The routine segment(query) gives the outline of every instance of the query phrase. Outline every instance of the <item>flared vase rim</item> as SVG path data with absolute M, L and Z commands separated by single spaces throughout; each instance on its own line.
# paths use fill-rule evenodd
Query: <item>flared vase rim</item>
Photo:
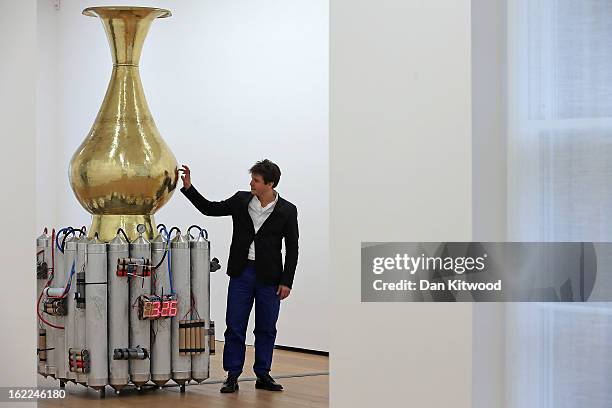
M 149 12 L 157 11 L 162 13 L 156 18 L 166 18 L 172 16 L 171 10 L 161 8 L 138 6 L 96 6 L 85 8 L 81 13 L 86 16 L 98 17 L 97 11 L 132 11 L 130 10 L 139 11 L 151 11 Z

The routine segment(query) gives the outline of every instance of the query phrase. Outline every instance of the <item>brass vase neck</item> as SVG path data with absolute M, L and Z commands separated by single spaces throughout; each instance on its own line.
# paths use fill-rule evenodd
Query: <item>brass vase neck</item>
M 111 49 L 113 64 L 115 66 L 138 66 L 144 42 L 152 21 L 157 18 L 163 18 L 171 16 L 171 12 L 165 9 L 142 7 L 91 7 L 83 10 L 83 14 L 87 16 L 99 17 L 102 21 L 109 43 Z

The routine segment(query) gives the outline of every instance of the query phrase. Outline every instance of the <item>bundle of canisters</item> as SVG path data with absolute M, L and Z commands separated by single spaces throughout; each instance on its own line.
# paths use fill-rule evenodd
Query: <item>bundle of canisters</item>
M 38 373 L 58 379 L 61 385 L 70 380 L 102 391 L 106 385 L 112 386 L 117 392 L 130 383 L 139 388 L 150 381 L 160 387 L 171 379 L 183 387 L 190 379 L 200 382 L 208 378 L 210 355 L 214 353 L 214 323 L 210 319 L 210 244 L 202 228 L 197 236 L 181 235 L 179 229 L 173 238 L 164 229 L 150 242 L 142 234 L 130 243 L 122 230 L 109 242 L 102 242 L 96 237 L 88 239 L 83 231 L 67 227 L 48 235 L 47 231 L 37 238 L 38 332 Z

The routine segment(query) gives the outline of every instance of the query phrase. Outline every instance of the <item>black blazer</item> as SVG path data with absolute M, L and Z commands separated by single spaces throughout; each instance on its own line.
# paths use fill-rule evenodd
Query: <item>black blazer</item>
M 256 234 L 248 209 L 249 202 L 253 197 L 253 193 L 246 191 L 239 191 L 231 197 L 223 201 L 216 202 L 207 200 L 192 185 L 187 190 L 183 187 L 181 191 L 199 211 L 208 216 L 232 216 L 233 224 L 233 232 L 227 268 L 227 275 L 232 276 L 240 276 L 247 263 L 250 244 L 255 240 L 255 266 L 257 280 L 268 284 L 292 286 L 298 258 L 298 236 L 297 207 L 280 196 L 273 210 Z M 281 252 L 282 247 L 282 238 L 284 238 L 286 252 L 284 269 Z

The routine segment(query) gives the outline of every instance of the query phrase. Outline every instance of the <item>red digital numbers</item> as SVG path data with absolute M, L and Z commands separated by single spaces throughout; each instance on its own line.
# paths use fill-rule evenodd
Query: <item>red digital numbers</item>
M 161 316 L 164 317 L 170 316 L 169 315 L 170 301 L 163 301 L 162 303 Z
M 178 311 L 177 304 L 177 300 L 166 300 L 162 301 L 147 301 L 143 302 L 142 317 L 145 319 L 156 319 L 162 317 L 172 317 L 176 316 Z
M 161 317 L 172 317 L 176 316 L 177 312 L 177 301 L 175 300 L 171 300 L 167 301 L 163 301 L 162 304 L 161 313 Z
M 152 303 L 150 302 L 143 302 L 142 308 L 142 317 L 143 319 L 147 319 L 151 318 Z
M 160 316 L 160 302 L 158 301 L 153 301 L 152 304 L 151 316 L 152 318 L 156 318 Z
M 178 311 L 177 304 L 177 300 L 172 300 L 170 301 L 169 302 L 169 312 L 168 316 L 172 317 L 176 316 Z

